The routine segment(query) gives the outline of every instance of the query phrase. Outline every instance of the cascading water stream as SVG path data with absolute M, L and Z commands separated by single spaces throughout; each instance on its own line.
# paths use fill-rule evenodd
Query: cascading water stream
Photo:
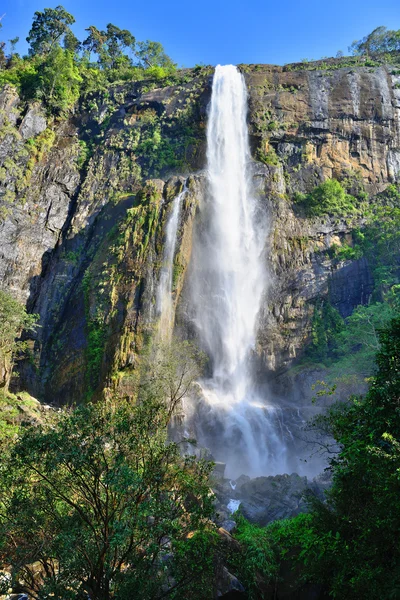
M 175 252 L 179 222 L 180 211 L 182 200 L 186 192 L 185 186 L 182 191 L 174 198 L 171 212 L 167 224 L 164 248 L 163 263 L 156 298 L 156 309 L 159 316 L 158 332 L 161 340 L 167 341 L 170 337 L 172 332 L 174 315 L 172 295 L 173 279 L 173 264 Z
M 208 192 L 200 207 L 200 220 L 194 237 L 190 283 L 191 309 L 196 330 L 202 346 L 210 358 L 212 372 L 210 378 L 201 382 L 202 396 L 198 402 L 195 428 L 199 441 L 211 449 L 216 459 L 226 462 L 229 475 L 233 477 L 243 473 L 258 475 L 285 471 L 285 446 L 280 432 L 279 415 L 275 409 L 257 395 L 251 367 L 251 360 L 255 345 L 257 320 L 263 296 L 268 284 L 265 256 L 267 225 L 266 213 L 259 205 L 254 195 L 251 182 L 251 157 L 249 147 L 247 125 L 247 95 L 244 79 L 235 66 L 216 66 L 214 77 L 207 133 Z

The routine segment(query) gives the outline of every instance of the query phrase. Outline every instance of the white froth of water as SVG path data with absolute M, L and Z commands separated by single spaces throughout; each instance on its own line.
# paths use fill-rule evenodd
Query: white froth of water
M 227 506 L 228 511 L 232 514 L 236 512 L 238 510 L 241 503 L 241 501 L 240 500 L 230 499 L 230 500 Z
M 285 468 L 285 448 L 274 407 L 269 406 L 266 398 L 257 397 L 251 369 L 251 358 L 255 348 L 257 320 L 263 296 L 269 283 L 264 254 L 267 232 L 267 217 L 254 196 L 251 180 L 251 162 L 247 126 L 247 94 L 244 79 L 235 66 L 216 66 L 214 77 L 207 132 L 207 163 L 208 192 L 200 207 L 200 222 L 196 230 L 193 247 L 191 281 L 191 301 L 194 323 L 201 343 L 210 358 L 212 372 L 210 378 L 201 382 L 203 400 L 198 410 L 197 434 L 200 442 L 209 447 L 217 459 L 227 463 L 227 471 L 232 478 L 243 472 L 254 475 L 283 472 Z

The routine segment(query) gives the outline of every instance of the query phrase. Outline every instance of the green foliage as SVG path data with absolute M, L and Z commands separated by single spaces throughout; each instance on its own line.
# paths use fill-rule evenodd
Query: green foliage
M 40 403 L 25 392 L 19 392 L 17 396 L 3 389 L 0 390 L 0 449 L 2 453 L 7 451 L 15 440 L 17 435 L 21 432 L 21 427 L 28 422 L 37 422 L 43 420 L 43 415 L 39 412 Z
M 337 350 L 337 335 L 342 332 L 344 328 L 344 322 L 337 310 L 327 301 L 317 301 L 314 310 L 311 326 L 311 343 L 308 350 L 309 356 L 319 361 L 323 362 Z
M 92 53 L 98 54 L 98 62 L 103 69 L 114 69 L 124 64 L 129 63 L 129 58 L 123 53 L 127 49 L 134 50 L 135 46 L 135 37 L 127 30 L 122 30 L 109 22 L 105 31 L 99 31 L 95 26 L 91 26 L 86 30 L 90 33 L 82 45 L 89 55 Z
M 171 590 L 170 597 L 176 600 L 208 600 L 213 597 L 216 563 L 216 559 L 219 551 L 218 536 L 213 528 L 209 527 L 197 532 L 185 539 L 178 540 L 173 544 L 174 560 L 172 566 L 172 575 L 178 582 L 184 582 L 184 587 Z
M 138 152 L 144 164 L 144 174 L 149 175 L 151 171 L 155 176 L 159 176 L 162 171 L 166 168 L 171 169 L 181 166 L 181 161 L 177 158 L 174 146 L 166 137 L 162 135 L 160 122 L 153 122 L 146 125 L 141 134 L 140 142 L 137 147 Z
M 139 42 L 136 54 L 139 60 L 139 66 L 142 68 L 148 68 L 160 67 L 167 72 L 175 72 L 176 66 L 168 55 L 167 56 L 161 43 L 148 40 L 144 42 Z
M 235 519 L 237 524 L 237 528 L 235 532 L 235 537 L 240 544 L 240 551 L 232 552 L 229 558 L 230 564 L 240 580 L 244 585 L 248 594 L 249 600 L 258 600 L 270 598 L 270 593 L 269 584 L 274 581 L 278 575 L 278 565 L 274 548 L 274 540 L 269 527 L 265 528 L 249 523 L 240 513 L 235 513 Z
M 81 169 L 86 165 L 89 160 L 91 156 L 91 149 L 87 143 L 83 140 L 79 140 L 79 153 L 77 159 L 77 164 L 79 168 L 80 169 Z
M 329 255 L 334 259 L 338 261 L 357 260 L 363 256 L 363 252 L 360 246 L 356 245 L 352 246 L 347 243 L 343 243 L 341 246 L 334 245 L 329 248 Z
M 400 30 L 389 30 L 383 26 L 379 26 L 361 40 L 353 42 L 349 49 L 352 54 L 359 55 L 373 55 L 381 53 L 388 53 L 400 50 Z
M 295 202 L 303 206 L 308 216 L 321 216 L 327 214 L 338 216 L 344 216 L 356 213 L 356 199 L 347 193 L 341 184 L 336 179 L 331 179 L 326 181 L 313 189 L 309 194 L 297 194 L 295 198 Z
M 0 85 L 7 83 L 15 85 L 25 101 L 38 98 L 46 104 L 50 113 L 58 114 L 70 109 L 82 93 L 105 89 L 111 82 L 118 81 L 162 80 L 176 73 L 176 66 L 166 54 L 160 43 L 148 41 L 139 43 L 135 55 L 135 37 L 131 32 L 109 23 L 105 31 L 99 30 L 94 26 L 87 27 L 88 37 L 81 43 L 69 28 L 76 20 L 61 5 L 54 8 L 48 8 L 35 13 L 32 26 L 27 39 L 30 45 L 29 56 L 22 59 L 12 51 L 18 38 L 12 40 L 11 54 L 7 59 L 4 52 L 4 44 L 0 46 Z M 97 63 L 91 62 L 91 54 L 97 55 Z M 135 65 L 133 58 L 134 54 L 137 60 Z
M 354 374 L 365 377 L 372 373 L 375 353 L 379 348 L 378 331 L 387 324 L 399 309 L 399 287 L 398 257 L 400 253 L 400 211 L 399 204 L 400 194 L 398 186 L 392 184 L 376 197 L 367 214 L 367 223 L 363 229 L 356 229 L 352 231 L 353 242 L 351 246 L 344 242 L 341 246 L 332 246 L 327 253 L 335 260 L 356 260 L 364 256 L 367 260 L 373 276 L 374 288 L 370 305 L 357 307 L 352 315 L 346 319 L 344 330 L 325 342 L 326 336 L 322 315 L 316 311 L 312 325 L 312 343 L 308 355 L 314 362 L 323 362 L 329 369 L 331 378 L 347 376 Z
M 86 366 L 85 375 L 87 390 L 86 400 L 90 400 L 98 385 L 104 354 L 106 342 L 106 331 L 105 316 L 99 303 L 93 311 L 91 300 L 92 284 L 92 277 L 89 269 L 85 271 L 82 283 L 82 287 L 85 305 L 86 327 L 87 338 L 86 353 Z
M 363 253 L 368 259 L 372 267 L 377 299 L 383 296 L 398 280 L 398 257 L 400 250 L 400 208 L 398 205 L 399 193 L 398 188 L 390 186 L 383 200 L 393 205 L 391 206 L 375 206 L 369 222 L 364 229 L 355 232 L 356 243 Z
M 82 78 L 76 65 L 75 65 L 72 53 L 57 46 L 55 49 L 50 52 L 41 66 L 36 93 L 36 97 L 44 100 L 52 112 L 64 112 L 74 105 L 79 97 Z
M 279 159 L 274 148 L 275 147 L 269 146 L 268 150 L 266 151 L 259 149 L 257 154 L 258 160 L 259 160 L 265 164 L 272 166 L 276 166 L 279 165 Z
M 303 545 L 299 557 L 303 567 L 303 576 L 313 581 L 320 581 L 332 597 L 347 600 L 366 598 L 387 600 L 398 597 L 400 589 L 400 560 L 397 534 L 400 517 L 400 443 L 400 422 L 398 404 L 400 393 L 400 320 L 397 316 L 380 335 L 380 348 L 376 360 L 378 369 L 365 398 L 353 397 L 345 404 L 334 405 L 326 415 L 316 419 L 315 425 L 332 434 L 341 449 L 330 461 L 334 480 L 326 505 L 315 499 L 312 503 L 311 525 L 305 533 L 308 537 L 307 545 Z
M 51 423 L 25 428 L 0 470 L 0 554 L 12 568 L 13 583 L 39 600 L 55 597 L 65 599 L 90 596 L 94 600 L 122 599 L 133 596 L 151 600 L 158 596 L 163 586 L 171 587 L 169 573 L 174 571 L 176 587 L 182 591 L 197 578 L 202 578 L 203 564 L 207 573 L 210 558 L 204 550 L 210 546 L 204 543 L 213 509 L 208 480 L 211 464 L 188 457 L 181 457 L 178 446 L 167 440 L 167 430 L 170 414 L 164 398 L 147 391 L 134 406 L 117 399 L 56 413 Z M 31 577 L 31 566 L 34 561 L 43 574 L 43 580 Z M 192 566 L 186 571 L 180 561 L 191 555 Z M 184 541 L 191 532 L 198 532 L 192 540 Z M 176 554 L 171 558 L 171 547 L 176 549 Z
M 0 290 L 0 387 L 7 387 L 17 353 L 24 351 L 27 346 L 26 342 L 18 339 L 23 331 L 30 331 L 34 330 L 38 315 L 28 314 L 24 306 L 5 291 Z
M 70 31 L 69 26 L 75 22 L 75 18 L 60 5 L 53 9 L 47 8 L 42 12 L 36 11 L 34 17 L 32 27 L 27 37 L 27 41 L 30 45 L 29 52 L 31 56 L 36 55 L 42 55 L 50 53 L 59 43 L 64 35 Z
M 398 296 L 393 292 L 391 302 L 380 302 L 364 306 L 358 306 L 346 320 L 342 319 L 337 311 L 327 301 L 319 302 L 315 305 L 311 326 L 311 342 L 307 351 L 306 362 L 312 361 L 317 364 L 322 364 L 329 369 L 329 381 L 340 379 L 344 376 L 356 375 L 362 378 L 370 376 L 373 372 L 375 356 L 379 348 L 379 332 L 395 316 L 395 304 Z

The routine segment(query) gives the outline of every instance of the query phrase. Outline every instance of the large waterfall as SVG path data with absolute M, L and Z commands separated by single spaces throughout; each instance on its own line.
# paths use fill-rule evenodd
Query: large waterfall
M 202 390 L 194 418 L 197 437 L 202 444 L 210 448 L 216 459 L 227 463 L 227 474 L 233 478 L 241 473 L 259 475 L 285 471 L 285 446 L 280 431 L 280 419 L 276 410 L 256 388 L 252 371 L 258 317 L 268 284 L 265 251 L 267 232 L 267 217 L 265 209 L 259 205 L 252 188 L 251 165 L 247 126 L 247 96 L 244 78 L 235 66 L 216 66 L 213 83 L 207 134 L 207 193 L 200 207 L 200 216 L 194 239 L 190 280 L 190 301 L 195 329 L 202 346 L 210 358 L 210 377 L 200 382 Z

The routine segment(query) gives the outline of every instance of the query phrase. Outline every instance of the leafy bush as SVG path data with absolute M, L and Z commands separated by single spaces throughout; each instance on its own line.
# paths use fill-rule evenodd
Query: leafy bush
M 279 159 L 274 148 L 270 146 L 267 151 L 265 151 L 261 149 L 258 150 L 257 156 L 259 160 L 265 164 L 273 166 L 275 166 L 279 165 Z
M 315 188 L 308 194 L 297 194 L 295 197 L 295 202 L 303 206 L 306 212 L 310 216 L 321 216 L 327 214 L 338 216 L 345 216 L 356 212 L 356 199 L 347 193 L 339 181 L 332 179 L 326 181 Z

